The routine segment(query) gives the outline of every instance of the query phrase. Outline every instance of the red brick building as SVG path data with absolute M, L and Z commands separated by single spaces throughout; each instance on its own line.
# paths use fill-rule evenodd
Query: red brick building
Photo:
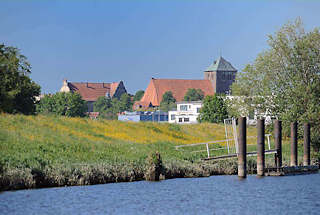
M 99 97 L 104 96 L 112 98 L 120 98 L 122 94 L 127 93 L 127 92 L 122 81 L 118 82 L 108 83 L 100 83 L 78 82 L 68 82 L 67 80 L 63 80 L 63 85 L 60 90 L 60 92 L 75 92 L 79 93 L 82 97 L 83 100 L 87 101 L 88 107 L 88 112 L 92 112 L 93 110 L 93 104 Z
M 143 96 L 140 101 L 136 102 L 134 105 L 134 109 L 138 109 L 140 108 L 144 109 L 150 107 L 155 107 L 159 106 L 162 99 L 163 94 L 168 91 L 172 92 L 174 98 L 178 101 L 182 101 L 186 93 L 190 88 L 201 89 L 204 93 L 204 95 L 213 95 L 214 91 L 210 80 L 195 80 L 173 79 L 156 79 L 152 78 Z
M 177 102 L 183 101 L 184 97 L 189 88 L 200 89 L 203 91 L 205 96 L 209 95 L 213 95 L 216 93 L 223 93 L 228 94 L 230 90 L 231 85 L 235 79 L 235 77 L 237 70 L 227 61 L 223 58 L 219 56 L 219 59 L 213 62 L 204 72 L 204 79 L 202 80 L 171 79 L 158 79 L 152 78 L 143 96 L 140 101 L 135 102 L 133 109 L 146 109 L 149 107 L 156 107 L 160 106 L 160 102 L 162 101 L 162 97 L 165 92 L 171 91 L 173 95 Z

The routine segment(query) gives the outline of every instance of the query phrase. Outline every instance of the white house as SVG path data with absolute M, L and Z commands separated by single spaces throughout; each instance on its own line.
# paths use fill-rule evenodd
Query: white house
M 177 110 L 175 111 L 169 111 L 169 115 L 168 122 L 171 123 L 177 123 L 181 124 L 192 123 L 196 123 L 198 122 L 197 119 L 200 113 L 200 110 L 202 106 L 202 102 L 200 101 L 194 101 L 190 102 L 186 101 L 181 101 L 183 102 L 177 102 Z

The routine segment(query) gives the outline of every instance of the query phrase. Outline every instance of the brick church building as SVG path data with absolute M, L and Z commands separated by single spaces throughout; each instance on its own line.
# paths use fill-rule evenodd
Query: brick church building
M 177 102 L 183 101 L 184 97 L 189 88 L 200 89 L 203 91 L 205 96 L 209 95 L 213 95 L 216 93 L 230 94 L 230 85 L 234 82 L 237 71 L 230 63 L 220 56 L 217 60 L 212 63 L 204 72 L 204 80 L 171 79 L 158 79 L 152 78 L 143 96 L 140 101 L 135 102 L 133 109 L 146 109 L 150 107 L 159 107 L 162 99 L 163 94 L 168 91 L 171 91 L 173 95 Z

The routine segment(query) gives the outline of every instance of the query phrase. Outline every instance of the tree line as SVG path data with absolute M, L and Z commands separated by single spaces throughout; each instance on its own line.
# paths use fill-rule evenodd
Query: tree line
M 253 63 L 249 64 L 237 75 L 235 83 L 231 87 L 232 95 L 238 98 L 225 103 L 221 96 L 205 97 L 199 89 L 189 89 L 185 96 L 185 101 L 203 100 L 202 113 L 211 116 L 215 116 L 218 109 L 230 116 L 248 116 L 249 112 L 267 113 L 275 118 L 283 120 L 286 124 L 284 128 L 288 130 L 291 121 L 308 122 L 312 123 L 313 134 L 320 134 L 320 48 L 320 32 L 318 27 L 306 32 L 300 18 L 285 25 L 272 35 L 268 35 L 268 48 L 257 56 Z M 36 98 L 40 93 L 40 86 L 30 79 L 31 67 L 26 58 L 17 48 L 6 46 L 3 43 L 0 47 L 0 112 L 29 114 L 42 113 L 51 113 L 69 116 L 83 116 L 85 104 L 81 99 L 79 95 L 58 93 L 54 95 L 47 95 L 37 105 Z M 94 110 L 101 112 L 103 116 L 114 118 L 115 113 L 131 109 L 133 102 L 141 99 L 144 91 L 139 91 L 134 95 L 124 95 L 120 99 L 108 98 L 100 98 L 94 105 Z M 174 107 L 176 101 L 171 92 L 166 92 L 160 104 L 160 109 L 166 111 Z M 214 122 L 203 115 L 202 120 Z M 320 141 L 320 135 L 312 138 Z M 79 109 L 74 107 L 78 105 Z

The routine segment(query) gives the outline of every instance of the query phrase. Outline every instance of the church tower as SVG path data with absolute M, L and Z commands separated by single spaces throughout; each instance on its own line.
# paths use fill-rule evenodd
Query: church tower
M 204 72 L 204 79 L 206 80 L 210 80 L 212 83 L 215 94 L 216 93 L 230 94 L 230 88 L 231 84 L 235 81 L 235 78 L 237 71 L 231 64 L 231 63 L 227 61 L 222 57 L 221 56 L 211 64 Z

